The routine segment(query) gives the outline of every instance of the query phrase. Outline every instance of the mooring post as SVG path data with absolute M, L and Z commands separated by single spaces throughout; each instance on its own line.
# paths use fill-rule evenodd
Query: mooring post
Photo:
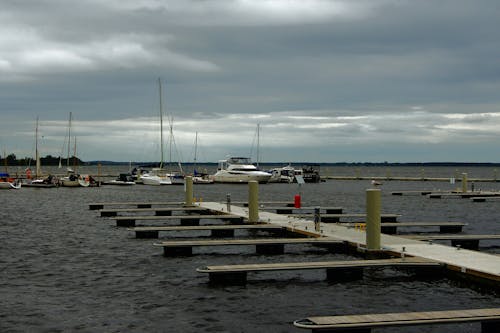
M 367 189 L 366 192 L 366 209 L 367 213 L 366 226 L 366 246 L 368 250 L 380 250 L 381 219 L 381 189 Z
M 228 213 L 231 212 L 231 194 L 229 193 L 227 193 L 226 198 L 227 211 Z
M 320 223 L 321 219 L 320 212 L 320 207 L 315 207 L 314 210 L 314 227 L 316 232 L 320 232 Z
M 193 183 L 192 176 L 186 176 L 185 179 L 185 206 L 193 206 Z
M 467 192 L 467 173 L 462 173 L 462 192 L 465 193 Z
M 248 182 L 249 188 L 248 205 L 249 211 L 249 216 L 248 218 L 249 222 L 258 222 L 259 218 L 258 203 L 258 182 L 256 181 L 250 181 Z

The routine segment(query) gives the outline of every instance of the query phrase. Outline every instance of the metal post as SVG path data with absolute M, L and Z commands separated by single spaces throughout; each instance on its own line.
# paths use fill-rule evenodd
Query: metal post
M 314 210 L 314 227 L 316 232 L 319 232 L 320 230 L 320 223 L 321 219 L 320 212 L 320 207 L 315 207 Z
M 186 176 L 185 179 L 185 206 L 193 206 L 193 183 L 192 176 Z
M 231 212 L 231 194 L 229 193 L 227 193 L 226 197 L 227 211 L 228 213 Z
M 248 205 L 249 211 L 249 216 L 248 218 L 249 222 L 257 222 L 259 221 L 258 200 L 258 182 L 256 181 L 250 181 L 248 182 L 249 188 Z
M 366 227 L 366 245 L 368 250 L 380 250 L 381 219 L 381 189 L 367 189 L 366 192 L 366 208 L 367 212 Z
M 465 193 L 467 192 L 467 173 L 462 173 L 462 192 Z

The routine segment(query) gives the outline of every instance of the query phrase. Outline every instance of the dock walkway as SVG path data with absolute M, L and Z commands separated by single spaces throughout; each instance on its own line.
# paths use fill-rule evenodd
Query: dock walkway
M 248 264 L 230 265 L 208 266 L 198 268 L 197 271 L 201 273 L 208 273 L 210 282 L 215 283 L 228 282 L 242 284 L 246 283 L 248 272 L 266 272 L 270 271 L 326 269 L 328 280 L 333 281 L 353 280 L 355 278 L 362 278 L 364 268 L 375 267 L 393 267 L 416 268 L 441 268 L 441 264 L 417 258 L 410 258 L 407 257 L 400 259 L 358 260 L 311 262 L 272 263 L 264 264 Z
M 434 324 L 460 323 L 471 322 L 481 322 L 481 333 L 495 333 L 500 331 L 500 308 L 491 308 L 489 309 L 472 309 L 418 312 L 394 313 L 351 315 L 344 315 L 316 317 L 311 317 L 294 321 L 294 325 L 299 328 L 310 329 L 314 332 L 371 332 L 372 328 L 382 327 L 401 326 L 429 325 Z
M 390 235 L 382 234 L 381 239 L 382 250 L 399 256 L 411 256 L 423 258 L 445 264 L 448 269 L 457 272 L 466 274 L 496 283 L 500 282 L 500 256 L 463 249 L 459 250 L 453 247 Z M 285 216 L 260 210 L 259 215 L 260 222 L 265 222 L 284 227 L 291 231 L 310 236 L 321 237 L 327 237 L 343 241 L 354 247 L 362 249 L 366 247 L 366 235 L 364 231 L 346 227 L 340 224 L 328 223 L 321 223 L 319 232 L 315 231 L 314 222 L 292 216 Z M 213 202 L 203 202 L 198 205 L 214 211 L 225 212 L 227 205 Z M 231 213 L 246 218 L 248 214 L 248 208 L 232 206 Z

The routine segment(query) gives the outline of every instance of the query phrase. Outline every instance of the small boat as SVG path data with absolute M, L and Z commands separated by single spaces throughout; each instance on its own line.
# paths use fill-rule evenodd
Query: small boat
M 132 174 L 128 173 L 120 173 L 117 179 L 112 180 L 103 182 L 102 184 L 105 185 L 116 185 L 123 186 L 134 185 L 136 184 L 133 178 L 134 177 Z
M 268 171 L 272 175 L 270 179 L 269 180 L 270 183 L 291 183 L 296 182 L 296 180 L 295 176 L 298 175 L 302 175 L 302 170 L 300 169 L 296 169 L 290 165 L 282 167 L 274 168 Z
M 270 173 L 260 170 L 254 165 L 251 162 L 250 158 L 242 157 L 231 157 L 227 159 L 218 161 L 218 167 L 217 171 L 213 176 L 214 182 L 221 183 L 246 183 L 250 181 L 257 181 L 260 183 L 267 183 L 271 177 Z
M 0 173 L 0 189 L 20 189 L 21 187 L 21 183 L 17 180 L 11 177 L 10 177 L 8 173 Z
M 142 184 L 147 185 L 159 186 L 160 185 L 171 185 L 172 183 L 171 178 L 166 174 L 166 170 L 162 168 L 154 168 L 149 171 L 150 172 L 143 173 L 139 176 L 142 183 Z
M 68 172 L 68 176 L 60 178 L 60 185 L 64 187 L 88 187 L 90 186 L 93 179 L 88 175 L 82 175 L 74 173 L 71 169 Z
M 371 183 L 373 186 L 379 186 L 383 184 L 382 182 L 376 180 L 372 180 Z
M 51 175 L 50 175 L 45 178 L 28 179 L 31 177 L 27 177 L 26 181 L 23 184 L 24 187 L 48 188 L 53 188 L 59 186 L 59 180 Z
M 309 183 L 318 183 L 322 180 L 321 179 L 319 171 L 319 165 L 308 165 L 302 168 L 304 182 Z

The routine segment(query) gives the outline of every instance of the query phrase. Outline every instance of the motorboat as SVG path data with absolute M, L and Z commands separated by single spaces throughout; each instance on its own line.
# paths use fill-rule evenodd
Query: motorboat
M 319 165 L 307 165 L 302 168 L 303 176 L 304 181 L 307 183 L 318 183 L 322 180 L 321 179 L 319 168 Z
M 15 179 L 11 177 L 10 177 L 8 173 L 0 173 L 0 189 L 20 189 L 22 184 Z
M 246 183 L 250 181 L 257 181 L 260 183 L 267 183 L 271 177 L 270 173 L 260 170 L 251 162 L 250 158 L 242 157 L 231 157 L 227 159 L 218 161 L 218 167 L 217 171 L 213 176 L 214 182 L 223 183 Z
M 278 183 L 291 183 L 296 182 L 296 180 L 295 176 L 298 175 L 302 175 L 302 170 L 300 169 L 296 169 L 290 165 L 286 165 L 288 166 L 274 168 L 268 171 L 272 175 L 270 179 L 269 178 L 269 182 Z
M 145 185 L 184 185 L 184 175 L 178 172 L 170 172 L 162 168 L 153 168 L 151 171 L 144 173 L 139 176 L 141 181 Z
M 129 173 L 120 173 L 118 177 L 116 179 L 108 181 L 103 182 L 103 185 L 116 185 L 123 186 L 134 185 L 136 184 L 133 178 L 133 177 L 134 176 Z

